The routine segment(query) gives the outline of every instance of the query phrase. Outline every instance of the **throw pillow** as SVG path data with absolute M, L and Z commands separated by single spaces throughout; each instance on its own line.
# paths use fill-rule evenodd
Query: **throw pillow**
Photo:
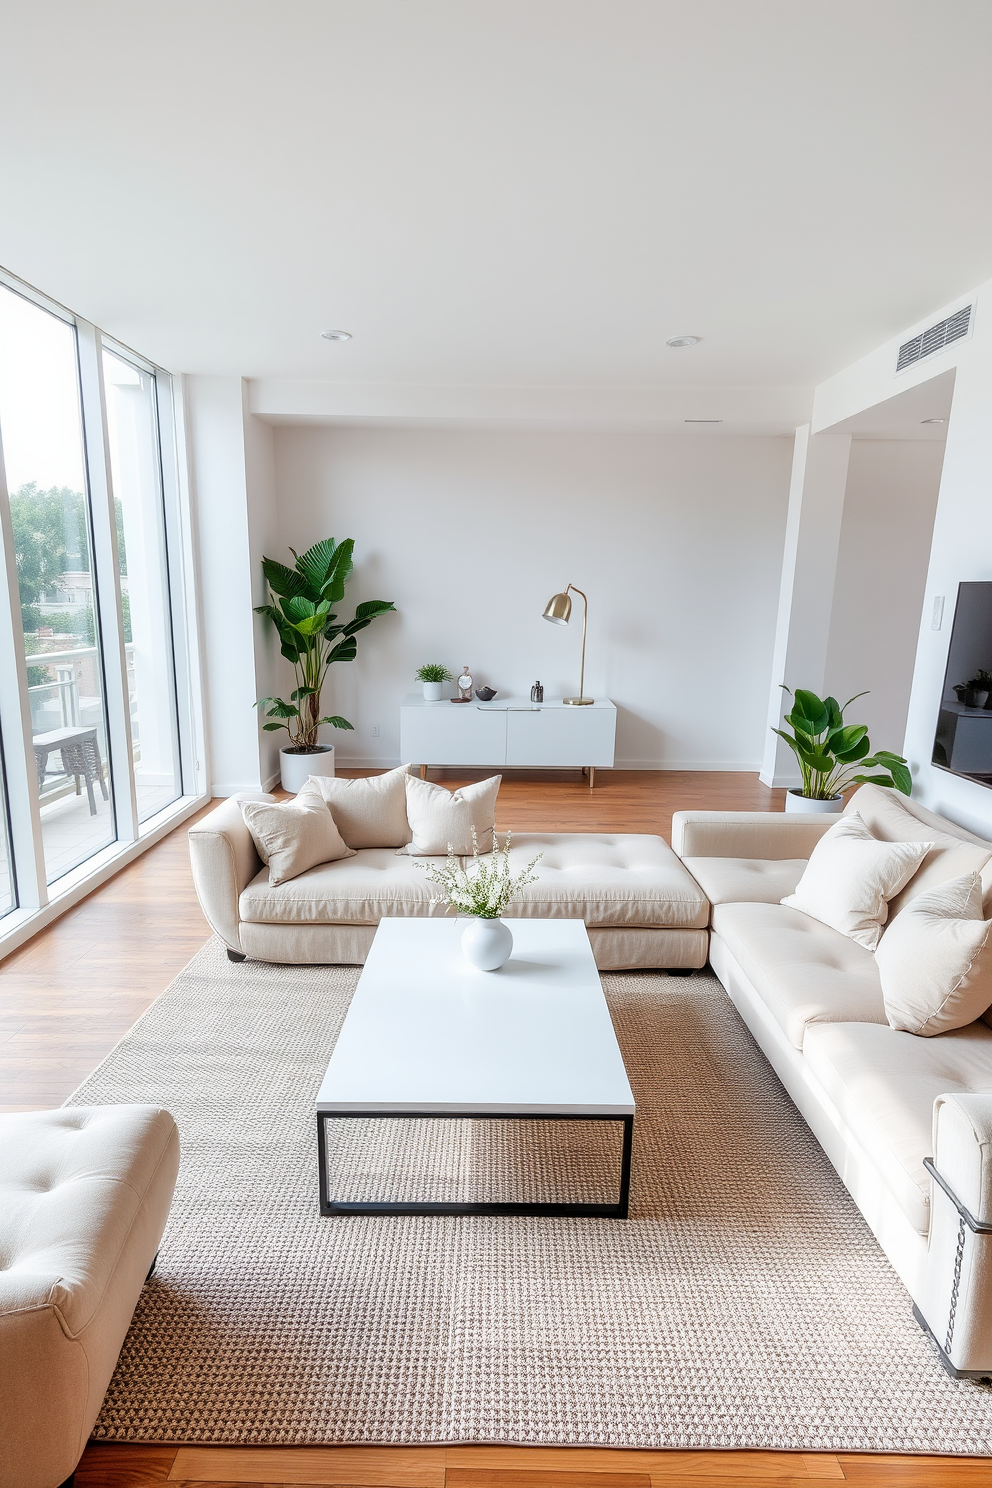
M 449 847 L 458 855 L 470 854 L 473 850 L 472 831 L 474 827 L 481 852 L 490 851 L 495 822 L 495 804 L 501 780 L 498 776 L 460 788 L 454 792 L 411 775 L 406 778 L 407 809 L 413 839 L 404 850 L 411 855 L 435 856 L 447 854 Z
M 409 842 L 411 837 L 404 783 L 412 766 L 403 765 L 380 775 L 356 779 L 345 779 L 338 777 L 310 777 L 308 784 L 316 787 L 329 807 L 344 841 L 353 849 L 399 847 Z
M 883 933 L 875 954 L 888 1022 L 893 1028 L 918 1035 L 931 1036 L 969 1025 L 992 1007 L 992 921 L 983 919 L 981 879 L 977 872 L 959 877 L 916 897 Z
M 781 900 L 782 904 L 798 910 L 848 936 L 867 949 L 875 950 L 887 915 L 887 901 L 903 888 L 933 845 L 932 841 L 889 843 L 876 840 L 857 813 L 851 813 L 832 826 L 817 843 L 794 893 Z
M 992 847 L 975 839 L 967 831 L 958 836 L 918 817 L 905 803 L 905 798 L 891 789 L 868 784 L 857 791 L 847 811 L 855 810 L 876 839 L 889 842 L 911 842 L 930 841 L 932 846 L 918 870 L 889 904 L 890 921 L 916 896 L 951 880 L 973 872 L 981 872 L 992 859 Z
M 276 885 L 285 882 L 318 865 L 354 855 L 341 836 L 330 811 L 318 792 L 306 785 L 292 801 L 271 803 L 244 800 L 240 803 L 242 815 L 262 860 L 269 866 L 269 884 Z

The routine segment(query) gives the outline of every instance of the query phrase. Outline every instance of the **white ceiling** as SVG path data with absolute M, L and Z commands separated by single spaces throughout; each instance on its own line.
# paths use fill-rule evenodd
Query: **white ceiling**
M 586 403 L 673 390 L 678 422 L 686 389 L 711 390 L 700 416 L 719 416 L 722 389 L 807 389 L 992 275 L 992 193 L 987 189 L 992 129 L 992 5 L 983 0 L 490 0 L 45 0 L 0 0 L 5 69 L 0 102 L 0 263 L 172 370 L 332 382 L 373 412 L 382 387 L 416 389 L 511 389 L 516 400 L 579 388 Z M 685 331 L 705 338 L 695 349 L 671 351 L 664 340 Z M 319 339 L 329 325 L 354 332 L 344 346 Z

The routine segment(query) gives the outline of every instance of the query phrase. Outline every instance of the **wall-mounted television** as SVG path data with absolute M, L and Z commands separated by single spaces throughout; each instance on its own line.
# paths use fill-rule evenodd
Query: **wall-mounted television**
M 933 765 L 992 788 L 992 581 L 973 581 L 959 584 L 932 757 Z

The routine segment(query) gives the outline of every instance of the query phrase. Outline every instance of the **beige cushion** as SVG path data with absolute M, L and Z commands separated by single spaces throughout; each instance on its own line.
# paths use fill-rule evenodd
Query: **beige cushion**
M 98 1413 L 167 1218 L 179 1164 L 178 1132 L 170 1113 L 149 1105 L 71 1107 L 67 1109 L 0 1115 L 0 1481 L 35 1488 L 64 1481 L 74 1469 Z
M 537 881 L 528 885 L 509 906 L 504 917 L 554 917 L 583 919 L 588 926 L 628 926 L 691 929 L 705 929 L 710 909 L 705 895 L 663 838 L 648 834 L 521 834 L 512 837 L 510 852 L 511 871 L 516 874 L 539 853 L 544 854 L 536 869 Z
M 983 919 L 981 878 L 976 872 L 927 891 L 909 904 L 885 931 L 875 952 L 888 1019 L 893 1028 L 928 1037 L 971 1024 L 992 1005 L 992 922 Z
M 809 916 L 781 905 L 736 903 L 713 907 L 712 929 L 720 936 L 791 1043 L 802 1050 L 807 1029 L 812 1023 L 857 1021 L 887 1023 L 875 956 L 854 941 Z
M 922 1235 L 928 1232 L 930 1180 L 922 1161 L 932 1153 L 933 1104 L 940 1094 L 992 1090 L 992 1032 L 981 1023 L 931 1039 L 920 1039 L 888 1027 L 862 1023 L 820 1024 L 808 1028 L 804 1048 L 805 1059 L 877 1166 L 908 1218 Z
M 633 926 L 703 931 L 708 923 L 709 901 L 662 838 L 648 835 L 572 834 L 522 834 L 513 838 L 510 857 L 514 874 L 541 851 L 545 854 L 537 869 L 539 876 L 508 908 L 507 917 L 581 918 L 591 927 Z M 351 858 L 313 869 L 284 884 L 271 886 L 265 872 L 259 873 L 240 895 L 239 908 L 242 921 L 260 923 L 311 923 L 376 924 L 382 915 L 441 915 L 444 907 L 429 905 L 433 887 L 411 858 L 386 850 L 362 850 Z
M 290 801 L 269 804 L 242 800 L 241 810 L 259 855 L 268 866 L 269 881 L 274 885 L 287 881 L 316 865 L 353 855 L 354 851 L 346 845 L 320 792 L 308 784 Z
M 473 851 L 473 828 L 480 852 L 491 849 L 495 820 L 495 806 L 502 777 L 496 776 L 452 791 L 409 774 L 406 778 L 406 804 L 412 839 L 404 850 L 408 855 L 423 856 L 445 855 L 450 850 L 459 855 L 470 855 Z
M 313 868 L 286 883 L 272 886 L 264 870 L 243 890 L 238 903 L 241 921 L 262 923 L 275 922 L 376 925 L 382 916 L 424 916 L 443 913 L 443 908 L 431 909 L 430 901 L 433 887 L 411 859 L 397 855 L 394 848 L 358 850 L 353 856 Z
M 405 781 L 412 766 L 404 765 L 377 776 L 354 779 L 335 777 L 310 777 L 308 784 L 315 785 L 328 805 L 343 839 L 353 849 L 400 847 L 410 841 L 412 835 L 407 816 Z
M 687 857 L 682 860 L 712 904 L 747 902 L 780 903 L 782 898 L 794 891 L 807 865 L 807 858 L 778 859 L 719 857 Z
M 875 838 L 887 842 L 915 842 L 928 841 L 933 844 L 919 868 L 900 892 L 890 900 L 888 915 L 890 920 L 917 895 L 959 876 L 982 871 L 992 859 L 992 846 L 973 839 L 966 833 L 888 788 L 866 785 L 858 791 L 846 810 L 847 816 L 856 811 Z
M 782 904 L 814 917 L 871 950 L 876 947 L 887 913 L 887 901 L 905 885 L 933 845 L 932 841 L 887 843 L 876 840 L 856 812 L 835 823 L 815 847 L 794 893 L 782 899 Z

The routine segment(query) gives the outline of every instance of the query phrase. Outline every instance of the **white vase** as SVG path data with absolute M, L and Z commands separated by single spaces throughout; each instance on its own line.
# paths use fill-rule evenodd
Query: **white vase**
M 295 753 L 285 748 L 280 748 L 280 771 L 282 788 L 294 795 L 301 789 L 311 775 L 334 777 L 335 773 L 335 753 L 334 746 L 320 746 L 317 753 Z
M 461 944 L 463 954 L 472 965 L 483 971 L 495 971 L 502 967 L 510 957 L 513 945 L 513 937 L 509 928 L 501 919 L 472 918 L 462 933 Z
M 785 803 L 785 813 L 827 814 L 839 814 L 843 809 L 843 797 L 839 795 L 826 800 L 811 799 L 803 796 L 799 788 L 794 788 L 787 791 Z
M 435 702 L 443 700 L 443 682 L 426 682 L 422 683 L 424 700 Z

